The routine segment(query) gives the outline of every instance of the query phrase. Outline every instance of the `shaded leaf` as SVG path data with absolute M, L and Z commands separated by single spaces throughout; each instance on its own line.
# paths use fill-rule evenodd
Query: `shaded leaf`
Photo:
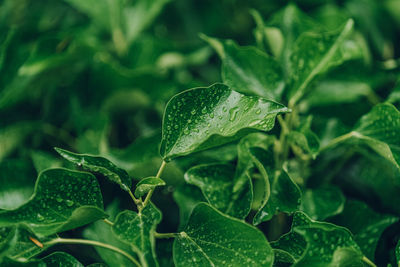
M 315 220 L 323 220 L 327 218 L 340 213 L 343 211 L 345 200 L 345 198 L 342 192 L 338 187 L 331 185 L 327 185 L 318 188 L 305 190 L 302 195 L 301 207 L 300 209 L 304 212 L 311 218 Z
M 24 142 L 29 135 L 36 129 L 38 123 L 32 122 L 17 122 L 17 123 L 9 125 L 0 129 L 0 161 L 1 161 L 16 149 L 20 144 Z
M 151 190 L 155 188 L 155 187 L 162 186 L 166 185 L 165 181 L 157 177 L 146 177 L 148 178 L 144 178 L 138 182 L 136 186 L 135 193 L 136 197 L 141 197 Z
M 373 260 L 378 243 L 379 240 L 383 232 L 392 224 L 399 220 L 399 218 L 394 216 L 376 213 L 363 202 L 353 200 L 347 202 L 343 211 L 341 214 L 334 218 L 333 222 L 334 222 L 347 228 L 354 234 L 354 239 L 360 247 L 366 257 Z
M 397 264 L 400 265 L 400 239 L 397 243 L 395 250 L 395 253 Z
M 314 160 L 318 154 L 319 150 L 319 139 L 317 135 L 311 130 L 311 122 L 312 118 L 310 115 L 296 130 L 289 132 L 288 141 L 292 146 L 294 151 L 297 147 L 301 149 L 304 154 L 310 155 Z
M 27 267 L 34 266 L 40 267 L 51 266 L 74 267 L 84 267 L 84 265 L 71 255 L 67 253 L 63 252 L 55 252 L 41 259 L 32 259 L 25 261 L 18 261 L 10 259 L 5 259 L 7 260 L 3 262 L 1 266 L 7 267 L 8 266 L 12 267 L 27 266 Z
M 272 57 L 254 47 L 240 47 L 230 40 L 225 41 L 221 41 L 217 39 L 203 36 L 204 39 L 219 52 L 222 62 L 222 79 L 224 83 L 234 90 L 239 92 L 248 93 L 264 97 L 269 99 L 280 100 L 284 87 L 282 70 L 278 62 Z
M 115 235 L 122 241 L 128 244 L 132 247 L 133 251 L 137 253 L 140 261 L 143 266 L 158 266 L 158 265 L 155 253 L 155 241 L 154 234 L 157 224 L 160 223 L 162 216 L 161 212 L 150 202 L 142 211 L 138 213 L 132 211 L 126 210 L 118 214 L 112 229 Z
M 190 266 L 194 265 L 199 266 L 272 266 L 274 256 L 272 250 L 263 234 L 257 229 L 237 219 L 231 218 L 222 214 L 207 204 L 201 202 L 194 209 L 186 227 L 183 231 L 179 233 L 174 242 L 173 252 L 174 262 L 177 267 Z
M 222 84 L 215 84 L 207 88 L 196 88 L 185 91 L 173 97 L 168 103 L 164 114 L 162 139 L 161 148 L 161 155 L 166 160 L 170 160 L 175 157 L 184 155 L 224 144 L 239 138 L 253 130 L 257 130 L 268 131 L 274 127 L 275 117 L 280 113 L 284 113 L 289 111 L 287 108 L 277 103 L 257 97 L 246 96 L 231 90 L 226 86 Z
M 49 169 L 40 173 L 35 186 L 34 193 L 28 202 L 21 206 L 13 210 L 4 210 L 0 211 L 0 226 L 8 226 L 19 223 L 28 225 L 38 236 L 44 236 L 72 229 L 100 219 L 106 217 L 106 215 L 103 210 L 103 202 L 98 183 L 95 177 L 89 173 L 79 172 L 63 169 Z
M 182 229 L 186 225 L 191 213 L 196 205 L 201 202 L 207 202 L 202 192 L 198 187 L 187 184 L 183 184 L 174 191 L 173 195 L 174 201 L 178 204 L 179 208 L 180 217 L 179 224 L 179 229 Z
M 228 164 L 220 164 L 216 163 L 214 164 L 204 164 L 193 167 L 186 172 L 184 177 L 186 182 L 200 188 L 204 196 L 211 205 L 220 211 L 228 215 L 242 219 L 246 217 L 250 211 L 253 198 L 252 189 L 252 185 L 248 176 L 246 181 L 241 188 L 234 192 L 234 176 L 235 174 L 233 166 Z
M 64 150 L 59 148 L 54 148 L 61 156 L 70 161 L 87 170 L 101 174 L 108 178 L 112 181 L 120 185 L 121 189 L 126 190 L 124 191 L 129 191 L 131 186 L 131 180 L 127 172 L 117 166 L 107 159 L 99 156 L 94 156 L 83 154 L 78 154 Z
M 296 211 L 300 205 L 301 195 L 300 189 L 298 187 L 284 170 L 278 171 L 274 171 L 274 155 L 272 149 L 266 150 L 256 147 L 250 149 L 254 162 L 264 179 L 265 189 L 264 201 L 253 219 L 253 224 L 258 224 L 264 221 L 270 220 L 277 212 L 286 212 L 290 213 Z

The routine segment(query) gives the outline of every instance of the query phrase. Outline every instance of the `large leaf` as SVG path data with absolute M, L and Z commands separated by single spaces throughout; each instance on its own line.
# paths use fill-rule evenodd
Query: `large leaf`
M 95 177 L 89 173 L 72 171 L 65 169 L 49 169 L 40 173 L 35 186 L 34 193 L 28 202 L 21 206 L 13 210 L 4 210 L 0 211 L 0 227 L 13 225 L 19 223 L 28 225 L 38 236 L 45 236 L 75 228 L 97 220 L 106 217 L 106 215 L 103 210 L 103 202 L 98 183 Z
M 298 187 L 284 170 L 276 171 L 274 169 L 273 153 L 271 149 L 267 150 L 257 147 L 250 148 L 250 149 L 253 160 L 256 166 L 259 170 L 264 180 L 265 188 L 265 192 L 264 199 L 261 206 L 253 219 L 254 225 L 269 220 L 278 212 L 286 212 L 290 213 L 296 211 L 300 205 L 301 195 L 300 189 Z
M 78 154 L 64 150 L 59 148 L 54 148 L 58 153 L 66 159 L 87 170 L 101 174 L 108 178 L 112 181 L 120 185 L 121 188 L 126 191 L 129 191 L 131 186 L 131 180 L 127 172 L 117 166 L 107 159 L 102 157 L 83 154 Z
M 144 266 L 158 266 L 158 265 L 155 253 L 155 241 L 154 234 L 157 224 L 160 223 L 162 216 L 161 212 L 151 203 L 138 213 L 127 210 L 119 213 L 113 226 L 112 229 L 115 235 L 122 241 L 130 245 L 134 251 L 138 254 L 140 262 Z
M 186 227 L 183 231 L 179 233 L 174 242 L 173 252 L 174 262 L 177 267 L 197 266 L 272 266 L 274 256 L 271 247 L 262 232 L 255 228 L 241 221 L 222 214 L 205 203 L 200 203 L 194 209 Z
M 340 64 L 347 59 L 355 57 L 357 50 L 354 46 L 346 47 L 346 40 L 349 36 L 352 30 L 354 24 L 353 20 L 349 20 L 339 32 L 331 33 L 305 33 L 297 40 L 290 58 L 291 79 L 290 100 L 291 106 L 299 101 L 309 89 L 309 85 L 314 79 L 318 75 L 323 73 L 332 67 Z
M 340 227 L 330 223 L 318 222 L 312 220 L 302 212 L 296 212 L 293 218 L 292 227 L 290 232 L 280 237 L 278 241 L 271 243 L 272 247 L 285 251 L 291 255 L 295 260 L 295 266 L 338 266 L 333 263 L 341 260 L 340 259 L 341 255 L 345 254 L 343 249 L 359 256 L 356 262 L 361 263 L 362 254 L 360 249 L 353 239 L 351 234 L 346 228 Z
M 254 47 L 240 47 L 230 40 L 224 41 L 220 41 L 214 38 L 204 37 L 204 39 L 208 41 L 219 53 L 222 60 L 222 78 L 224 83 L 234 90 L 240 92 L 253 94 L 275 100 L 280 100 L 284 87 L 282 70 L 278 62 L 273 57 L 268 55 Z
M 233 166 L 228 164 L 220 164 L 217 163 L 213 164 L 206 164 L 193 167 L 185 173 L 185 181 L 190 184 L 197 186 L 202 190 L 204 196 L 211 205 L 222 212 L 228 215 L 242 219 L 246 217 L 250 211 L 253 198 L 251 181 L 247 176 L 247 180 L 239 190 L 234 191 L 234 179 L 235 172 Z
M 399 218 L 389 215 L 380 214 L 375 212 L 362 202 L 352 200 L 347 202 L 342 213 L 333 220 L 336 224 L 341 225 L 349 229 L 354 235 L 354 239 L 360 247 L 366 256 L 370 259 L 374 259 L 375 251 L 382 233 L 392 224 L 399 220 Z
M 342 192 L 338 187 L 331 185 L 327 185 L 313 189 L 308 189 L 302 194 L 301 209 L 304 212 L 311 218 L 315 220 L 323 220 L 331 216 L 338 214 L 343 211 L 345 200 L 345 198 Z
M 207 88 L 196 88 L 185 91 L 173 97 L 168 103 L 164 114 L 162 139 L 161 148 L 161 155 L 166 160 L 170 160 L 175 157 L 184 155 L 223 144 L 239 138 L 251 131 L 258 130 L 267 131 L 272 129 L 275 122 L 275 118 L 278 114 L 290 111 L 281 104 L 261 98 L 257 97 L 246 96 L 231 90 L 226 85 L 220 84 L 215 84 Z
M 24 267 L 22 266 L 31 267 L 36 267 L 34 266 L 40 267 L 51 266 L 74 267 L 84 267 L 84 265 L 71 255 L 67 253 L 63 252 L 55 252 L 41 259 L 33 259 L 21 261 L 11 260 L 13 259 L 7 259 L 3 262 L 1 266 L 4 267 Z

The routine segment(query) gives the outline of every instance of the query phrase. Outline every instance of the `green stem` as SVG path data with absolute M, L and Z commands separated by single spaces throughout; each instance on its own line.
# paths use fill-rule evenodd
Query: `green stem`
M 363 256 L 362 261 L 363 261 L 367 264 L 372 267 L 377 267 L 372 261 L 367 258 L 368 257 Z
M 111 245 L 96 241 L 92 240 L 78 239 L 73 239 L 57 238 L 55 239 L 44 243 L 44 245 L 67 244 L 79 244 L 96 246 L 108 249 L 118 253 L 124 256 L 137 266 L 141 267 L 141 265 L 136 259 L 126 252 L 118 248 Z
M 168 238 L 174 238 L 178 236 L 180 234 L 174 233 L 159 233 L 155 232 L 154 235 L 154 237 L 159 239 Z
M 140 210 L 141 210 L 146 207 L 146 206 L 150 200 L 155 189 L 156 188 L 154 188 L 150 190 L 146 196 L 146 197 Z M 157 173 L 156 178 L 160 178 L 161 175 L 163 171 L 164 170 L 167 163 L 164 161 L 162 161 L 161 165 Z
M 130 189 L 128 192 L 130 196 L 136 205 L 137 206 L 141 205 L 141 200 L 136 198 Z
M 327 149 L 331 148 L 344 141 L 354 136 L 360 135 L 359 134 L 359 133 L 352 131 L 348 133 L 341 136 L 337 137 L 333 139 L 325 146 L 320 148 L 320 152 L 321 152 Z

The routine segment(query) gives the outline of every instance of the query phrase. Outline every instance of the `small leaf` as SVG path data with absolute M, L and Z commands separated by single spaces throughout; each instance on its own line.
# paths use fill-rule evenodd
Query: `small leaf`
M 204 164 L 193 167 L 186 172 L 184 177 L 186 182 L 200 188 L 204 196 L 211 205 L 220 211 L 228 215 L 242 219 L 246 217 L 250 211 L 253 197 L 252 190 L 252 183 L 247 175 L 247 181 L 236 191 L 233 190 L 235 185 L 233 180 L 235 173 L 232 165 L 214 163 L 216 164 Z
M 263 233 L 257 229 L 237 219 L 232 218 L 222 214 L 207 204 L 201 202 L 194 209 L 187 225 L 183 231 L 179 233 L 174 242 L 173 249 L 174 262 L 176 267 L 197 266 L 272 266 L 274 255 L 272 250 Z
M 342 192 L 338 187 L 331 185 L 325 186 L 313 189 L 307 189 L 302 195 L 301 207 L 300 209 L 306 213 L 311 218 L 315 220 L 323 220 L 331 216 L 338 214 L 343 211 L 345 200 L 345 198 Z
M 254 47 L 240 47 L 231 40 L 223 41 L 213 38 L 203 36 L 204 39 L 219 52 L 222 60 L 222 78 L 224 83 L 234 90 L 239 92 L 248 93 L 264 97 L 269 99 L 280 100 L 284 87 L 282 70 L 279 64 L 274 58 Z M 217 50 L 223 48 L 222 52 Z
M 382 156 L 389 160 L 399 168 L 400 160 L 400 113 L 393 105 L 386 103 L 376 105 L 371 111 L 360 119 L 351 136 L 365 144 Z
M 78 154 L 64 150 L 59 148 L 54 148 L 61 156 L 70 161 L 87 170 L 101 174 L 108 178 L 112 181 L 120 185 L 121 188 L 126 191 L 129 191 L 131 186 L 131 180 L 127 172 L 122 169 L 117 167 L 117 166 L 107 159 L 102 157 L 83 154 Z
M 291 78 L 290 102 L 293 104 L 297 103 L 309 89 L 309 85 L 314 79 L 318 75 L 322 74 L 332 67 L 340 64 L 349 58 L 352 58 L 357 52 L 353 51 L 355 48 L 351 46 L 349 48 L 345 47 L 345 43 L 353 28 L 354 20 L 348 20 L 344 27 L 338 33 L 311 33 L 311 32 L 302 34 L 295 43 L 292 54 L 290 58 Z
M 277 212 L 293 212 L 297 210 L 300 204 L 301 194 L 300 190 L 287 173 L 283 170 L 279 172 L 274 171 L 273 153 L 272 150 L 266 150 L 256 147 L 250 149 L 255 165 L 259 170 L 265 182 L 265 192 L 264 201 L 253 219 L 253 224 L 258 224 L 264 221 L 270 220 Z
M 224 144 L 239 138 L 252 131 L 258 130 L 267 131 L 271 130 L 274 126 L 275 118 L 278 114 L 290 111 L 282 105 L 275 102 L 263 99 L 258 97 L 246 96 L 231 90 L 226 85 L 220 84 L 215 84 L 207 88 L 196 88 L 185 91 L 173 97 L 168 103 L 165 110 L 163 122 L 163 128 L 161 148 L 161 154 L 164 159 L 168 161 L 175 157 L 189 154 L 195 152 Z
M 158 266 L 155 253 L 155 245 L 154 232 L 157 225 L 161 221 L 162 215 L 160 211 L 151 203 L 139 213 L 127 210 L 119 213 L 113 226 L 112 225 L 112 230 L 117 237 L 123 242 L 128 244 L 132 247 L 133 251 L 137 253 L 140 261 L 143 266 Z
M 79 172 L 63 169 L 49 169 L 40 173 L 35 186 L 34 192 L 29 201 L 23 205 L 13 210 L 4 210 L 0 211 L 0 227 L 13 225 L 18 223 L 25 224 L 35 232 L 39 236 L 45 236 L 64 231 L 69 230 L 106 217 L 106 215 L 103 210 L 103 203 L 98 183 L 95 177 L 89 173 Z
M 159 186 L 163 186 L 166 185 L 165 181 L 157 177 L 148 177 L 141 180 L 140 180 L 136 186 L 135 193 L 136 197 L 141 197 L 154 188 Z
M 333 219 L 334 222 L 347 228 L 354 234 L 354 239 L 360 247 L 366 257 L 372 260 L 374 259 L 375 251 L 382 234 L 388 227 L 399 220 L 397 217 L 376 213 L 365 204 L 361 202 L 353 200 L 347 202 L 342 213 Z

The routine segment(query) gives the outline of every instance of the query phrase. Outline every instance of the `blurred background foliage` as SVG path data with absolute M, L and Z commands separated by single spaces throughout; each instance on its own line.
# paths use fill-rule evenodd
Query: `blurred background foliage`
M 290 1 L 238 0 L 51 0 L 0 0 L 0 182 L 15 183 L 15 192 L 0 195 L 1 208 L 15 207 L 29 198 L 38 172 L 47 168 L 67 164 L 52 150 L 55 146 L 81 153 L 99 154 L 108 158 L 129 172 L 135 180 L 155 174 L 161 161 L 158 150 L 161 134 L 163 110 L 170 96 L 189 88 L 208 85 L 221 81 L 220 73 L 221 63 L 213 49 L 199 37 L 199 33 L 214 37 L 232 39 L 241 45 L 255 45 L 273 54 L 273 48 L 263 39 L 260 21 L 273 28 L 279 20 L 280 10 L 288 5 Z M 376 103 L 388 99 L 398 107 L 400 102 L 399 68 L 400 46 L 400 0 L 300 0 L 290 2 L 328 29 L 334 29 L 350 17 L 354 18 L 356 31 L 365 46 L 367 56 L 363 64 L 345 64 L 327 74 L 331 79 L 358 86 L 360 92 L 354 96 L 345 94 L 333 95 L 324 100 L 321 96 L 311 96 L 299 107 L 314 114 L 313 127 L 321 139 L 321 143 L 352 128 L 354 123 Z M 207 151 L 174 161 L 166 170 L 165 179 L 169 185 L 156 196 L 155 201 L 165 213 L 160 232 L 177 230 L 179 211 L 170 194 L 182 182 L 183 172 L 194 163 L 234 160 L 236 156 L 236 147 L 227 145 L 216 151 Z M 360 184 L 359 175 L 372 176 L 362 166 L 378 165 L 373 170 L 386 169 L 374 156 L 364 157 L 369 151 L 360 151 L 343 160 L 341 153 L 330 154 L 329 158 L 322 156 L 315 164 L 315 170 L 309 182 L 319 184 L 324 179 L 328 181 L 336 179 L 346 193 L 364 196 L 371 192 L 354 192 L 354 186 L 348 185 L 349 181 Z M 121 193 L 118 187 L 102 181 L 106 206 Z M 371 195 L 383 203 L 388 202 L 383 195 L 387 185 L 382 182 Z M 326 170 L 337 160 L 345 170 L 339 178 L 335 177 L 340 170 L 326 176 Z M 389 210 L 400 213 L 398 208 L 382 205 Z M 257 10 L 262 17 L 259 21 L 251 10 Z M 319 87 L 337 85 L 329 82 L 318 84 Z M 373 178 L 362 180 L 371 186 L 374 182 Z M 127 198 L 120 196 L 122 207 Z M 387 174 L 398 176 L 394 171 Z

